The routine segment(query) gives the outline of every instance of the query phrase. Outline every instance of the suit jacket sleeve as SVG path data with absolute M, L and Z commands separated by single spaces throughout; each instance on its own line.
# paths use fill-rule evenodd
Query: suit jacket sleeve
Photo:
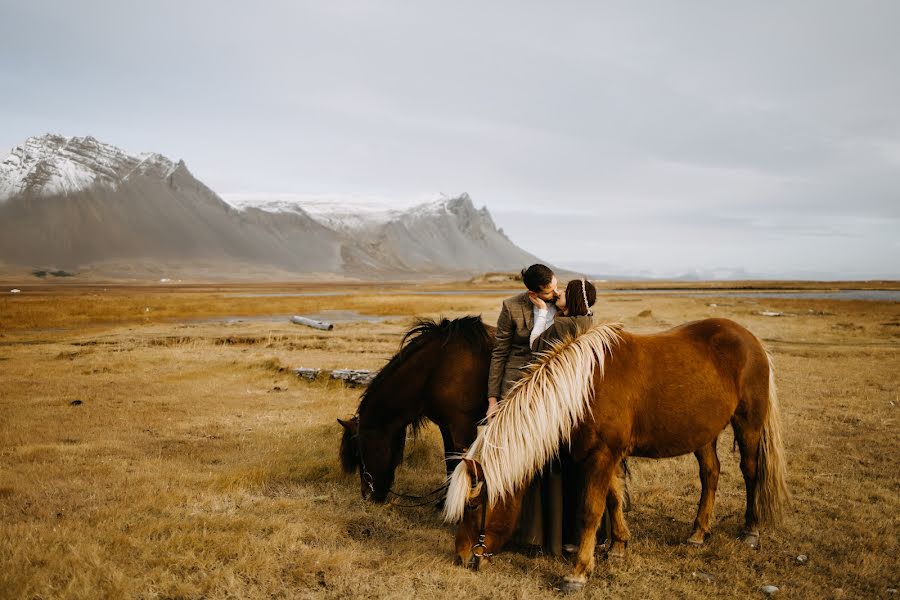
M 507 305 L 504 301 L 498 321 L 495 336 L 495 343 L 492 353 L 488 383 L 488 397 L 501 397 L 502 383 L 504 378 L 506 365 L 511 347 L 511 342 L 514 332 L 514 323 Z

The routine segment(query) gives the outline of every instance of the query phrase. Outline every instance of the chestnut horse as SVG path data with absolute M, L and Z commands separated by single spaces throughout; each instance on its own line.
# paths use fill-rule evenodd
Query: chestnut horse
M 478 422 L 484 418 L 487 407 L 487 381 L 495 328 L 485 325 L 479 316 L 468 316 L 451 320 L 421 320 L 403 336 L 400 350 L 377 374 L 363 394 L 355 416 L 348 420 L 337 419 L 344 428 L 340 451 L 341 464 L 346 473 L 359 470 L 362 497 L 379 503 L 386 500 L 398 466 L 402 460 L 408 427 L 415 433 L 427 418 L 435 423 L 442 433 L 448 476 L 458 461 L 458 455 L 476 439 Z
M 595 534 L 605 507 L 612 513 L 611 557 L 623 556 L 630 535 L 622 511 L 622 479 L 617 477 L 623 457 L 665 458 L 694 453 L 699 463 L 702 491 L 690 543 L 701 545 L 708 534 L 719 473 L 716 445 L 719 435 L 730 421 L 741 456 L 740 464 L 746 487 L 744 541 L 755 547 L 759 540 L 759 524 L 777 521 L 787 497 L 779 415 L 771 361 L 758 338 L 741 326 L 727 319 L 705 319 L 651 335 L 630 334 L 617 325 L 602 324 L 577 337 L 560 342 L 533 364 L 511 392 L 453 472 L 444 511 L 447 521 L 460 521 L 455 549 L 465 565 L 474 555 L 489 556 L 508 539 L 520 495 L 533 474 L 565 443 L 584 470 L 586 480 L 580 541 L 574 570 L 563 582 L 564 591 L 581 590 L 594 567 Z

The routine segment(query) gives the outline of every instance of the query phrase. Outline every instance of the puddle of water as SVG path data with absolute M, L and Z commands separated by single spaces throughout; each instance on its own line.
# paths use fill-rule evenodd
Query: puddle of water
M 301 315 L 308 318 L 332 323 L 349 322 L 359 322 L 376 323 L 399 317 L 394 315 L 385 316 L 369 315 L 364 315 L 356 311 L 348 310 L 334 310 L 328 309 L 312 314 L 307 314 Z
M 900 290 L 845 290 L 823 291 L 740 291 L 718 290 L 699 291 L 695 290 L 632 290 L 628 291 L 617 290 L 611 292 L 601 291 L 599 295 L 630 294 L 663 295 L 675 295 L 704 298 L 721 297 L 733 297 L 775 299 L 779 298 L 788 299 L 813 299 L 900 302 Z
M 877 301 L 900 302 L 900 290 L 844 290 L 822 291 L 743 291 L 721 290 L 663 290 L 641 289 L 618 289 L 614 290 L 598 290 L 598 296 L 633 295 L 670 295 L 696 297 L 737 297 L 760 298 L 811 299 Z M 449 290 L 427 291 L 390 291 L 366 292 L 382 295 L 445 295 L 449 296 L 460 295 L 512 295 L 521 293 L 522 289 L 502 289 L 498 290 Z M 347 295 L 349 292 L 300 292 L 292 293 L 230 294 L 226 297 L 246 298 L 263 297 L 311 297 Z
M 346 323 L 359 322 L 376 323 L 399 317 L 395 315 L 379 316 L 362 314 L 356 311 L 348 310 L 323 310 L 313 314 L 304 314 L 300 315 L 311 319 L 333 323 Z M 288 323 L 293 314 L 287 315 L 259 315 L 243 316 L 233 315 L 212 317 L 197 319 L 187 319 L 178 321 L 182 323 L 198 324 L 217 323 L 231 324 L 244 323 Z
M 523 289 L 512 289 L 504 290 L 466 290 L 408 291 L 366 291 L 365 294 L 376 295 L 501 295 L 506 296 L 521 293 Z M 282 297 L 318 297 L 341 296 L 351 295 L 356 292 L 301 292 L 267 293 L 226 294 L 222 297 L 243 298 Z

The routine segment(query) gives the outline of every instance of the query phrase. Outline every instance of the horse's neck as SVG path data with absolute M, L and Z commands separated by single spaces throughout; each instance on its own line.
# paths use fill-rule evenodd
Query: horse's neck
M 382 430 L 387 434 L 393 433 L 420 419 L 424 414 L 427 395 L 426 384 L 437 359 L 428 348 L 422 348 L 391 375 L 389 380 L 381 382 L 379 389 L 370 397 L 364 411 L 360 413 L 361 425 Z
M 367 407 L 366 411 L 360 412 L 360 425 L 367 429 L 376 429 L 387 435 L 397 432 L 420 418 L 423 412 L 422 407 L 403 405 L 395 401 L 397 397 L 389 394 L 380 394 L 377 402 Z

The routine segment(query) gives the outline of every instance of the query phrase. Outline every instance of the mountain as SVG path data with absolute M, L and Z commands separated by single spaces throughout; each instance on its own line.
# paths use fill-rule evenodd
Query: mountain
M 476 209 L 467 193 L 401 209 L 356 209 L 339 204 L 311 203 L 307 212 L 302 201 L 227 202 L 192 175 L 183 161 L 176 162 L 156 153 L 132 155 L 92 137 L 46 136 L 30 138 L 14 149 L 0 165 L 0 259 L 8 264 L 75 269 L 104 263 L 155 262 L 188 266 L 192 263 L 216 264 L 226 277 L 230 264 L 253 265 L 293 273 L 327 273 L 363 278 L 398 277 L 518 269 L 539 259 L 515 246 L 495 224 L 486 208 Z
M 486 208 L 476 209 L 469 195 L 463 193 L 454 197 L 441 195 L 426 202 L 411 205 L 342 197 L 307 197 L 295 195 L 268 195 L 260 196 L 228 195 L 225 200 L 243 211 L 252 208 L 282 214 L 302 213 L 343 236 L 342 253 L 345 268 L 353 272 L 364 272 L 369 269 L 386 269 L 394 273 L 411 272 L 518 270 L 540 260 L 514 245 L 497 226 Z
M 131 155 L 91 138 L 49 136 L 28 139 L 24 145 L 16 148 L 0 166 L 0 259 L 12 264 L 47 265 L 73 269 L 101 261 L 127 261 L 131 259 L 175 261 L 187 260 L 260 262 L 295 271 L 338 269 L 341 254 L 333 248 L 334 234 L 303 214 L 274 216 L 257 210 L 237 211 L 194 177 L 182 161 L 174 162 L 158 154 Z

